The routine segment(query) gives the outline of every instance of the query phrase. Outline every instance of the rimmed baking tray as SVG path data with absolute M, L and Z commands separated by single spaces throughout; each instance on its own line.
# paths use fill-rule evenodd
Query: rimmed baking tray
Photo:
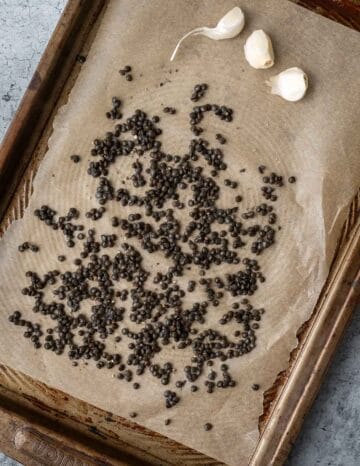
M 219 465 L 219 462 L 172 440 L 47 386 L 5 366 L 0 366 L 0 449 L 26 465 L 139 464 L 175 465 Z M 249 464 L 263 466 L 282 464 L 286 457 L 302 424 L 305 415 L 313 401 L 352 311 L 360 295 L 360 212 L 358 195 L 352 203 L 342 233 L 328 279 L 310 319 L 298 330 L 298 345 L 289 356 L 289 367 L 278 375 L 276 382 L 264 395 L 264 411 L 259 420 L 260 439 Z M 0 149 L 0 235 L 14 219 L 21 216 L 31 193 L 31 178 L 47 149 L 47 142 L 52 130 L 52 122 L 58 108 L 65 102 L 82 65 L 77 55 L 87 55 L 106 5 L 106 0 L 69 0 L 28 88 Z M 355 29 L 360 30 L 360 3 L 354 0 L 300 0 L 300 4 Z

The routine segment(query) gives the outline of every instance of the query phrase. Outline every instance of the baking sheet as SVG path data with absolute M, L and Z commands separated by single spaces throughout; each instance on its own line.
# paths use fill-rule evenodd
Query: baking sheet
M 360 63 L 359 34 L 284 1 L 168 1 L 162 0 L 146 1 L 112 0 L 109 4 L 96 38 L 67 104 L 56 117 L 48 151 L 35 178 L 33 194 L 23 219 L 12 223 L 0 244 L 0 324 L 3 331 L 0 341 L 0 361 L 33 377 L 111 412 L 128 417 L 131 410 L 139 413 L 135 421 L 231 465 L 246 464 L 258 440 L 258 418 L 262 411 L 262 392 L 273 383 L 277 373 L 286 367 L 290 351 L 296 344 L 296 329 L 310 316 L 325 280 L 348 203 L 356 192 L 360 178 L 360 144 L 358 95 Z M 40 274 L 55 268 L 62 270 L 74 268 L 71 259 L 61 265 L 56 258 L 62 253 L 71 258 L 61 233 L 52 231 L 32 215 L 34 209 L 45 203 L 64 215 L 74 205 L 83 213 L 96 205 L 94 194 L 98 182 L 86 174 L 88 156 L 94 138 L 114 128 L 103 116 L 111 106 L 111 96 L 116 95 L 124 101 L 125 116 L 131 115 L 136 108 L 160 115 L 164 147 L 171 153 L 185 153 L 191 134 L 188 129 L 189 97 L 194 84 L 206 81 L 210 86 L 205 100 L 234 107 L 235 117 L 230 125 L 211 118 L 206 120 L 204 137 L 215 143 L 214 134 L 219 131 L 229 140 L 224 149 L 226 161 L 244 199 L 242 208 L 252 207 L 261 201 L 258 165 L 262 164 L 286 176 L 295 175 L 298 183 L 280 190 L 276 207 L 281 227 L 275 245 L 262 254 L 261 265 L 266 281 L 251 299 L 254 306 L 267 309 L 257 333 L 257 347 L 248 355 L 228 362 L 238 386 L 231 390 L 217 390 L 211 395 L 190 392 L 188 383 L 180 392 L 181 402 L 170 410 L 165 410 L 162 394 L 164 387 L 150 375 L 140 377 L 141 389 L 136 391 L 114 378 L 112 371 L 97 371 L 92 364 L 72 367 L 70 362 L 49 352 L 35 350 L 21 335 L 21 329 L 8 324 L 7 315 L 18 308 L 31 318 L 32 300 L 19 292 L 27 283 L 24 272 L 34 269 Z M 183 44 L 174 63 L 170 65 L 169 58 L 178 39 L 194 27 L 213 24 L 237 3 L 244 9 L 247 21 L 246 29 L 234 40 L 217 42 L 201 37 L 191 38 Z M 310 87 L 307 98 L 295 105 L 270 95 L 264 81 L 289 66 L 300 66 L 309 74 Z M 245 63 L 242 47 L 252 29 L 265 29 L 273 39 L 277 64 L 270 70 L 253 70 Z M 109 216 L 125 217 L 131 212 L 114 202 L 106 204 L 109 215 L 94 224 L 96 231 L 110 233 Z M 173 361 L 178 370 L 190 360 L 190 352 L 168 349 L 159 354 L 158 362 Z M 118 188 L 131 170 L 131 161 L 120 159 L 111 170 L 111 179 Z M 26 239 L 41 245 L 40 253 L 19 253 L 16 247 Z M 234 300 L 229 298 L 220 309 L 208 317 L 208 327 L 213 326 Z M 128 83 L 117 71 L 126 64 L 132 65 L 134 80 Z M 161 110 L 165 104 L 177 107 L 177 116 L 163 115 Z M 82 156 L 82 162 L 75 166 L 68 157 L 76 152 Z M 145 267 L 152 270 L 157 257 L 153 255 L 145 259 Z M 204 422 L 211 422 L 215 427 L 209 433 L 203 430 Z M 256 382 L 262 388 L 256 392 L 249 387 Z M 173 421 L 168 427 L 163 423 L 169 416 Z M 225 195 L 225 202 L 234 197 L 232 192 Z M 193 300 L 202 297 L 193 292 Z

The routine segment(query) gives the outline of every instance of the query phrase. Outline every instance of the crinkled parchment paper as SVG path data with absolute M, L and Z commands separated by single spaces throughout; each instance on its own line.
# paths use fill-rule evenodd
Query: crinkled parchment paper
M 242 1 L 178 0 L 112 0 L 109 5 L 94 43 L 66 105 L 59 111 L 47 153 L 35 178 L 33 195 L 23 218 L 13 223 L 0 243 L 0 361 L 65 392 L 127 418 L 130 411 L 138 411 L 137 422 L 231 465 L 246 465 L 258 439 L 258 418 L 262 411 L 263 391 L 271 385 L 279 371 L 286 367 L 290 351 L 296 344 L 296 330 L 310 316 L 325 280 L 348 204 L 356 192 L 360 178 L 360 105 L 360 38 L 359 34 L 285 1 L 271 0 Z M 147 374 L 141 377 L 141 390 L 131 390 L 127 384 L 111 377 L 114 372 L 94 369 L 93 363 L 72 367 L 68 359 L 43 350 L 36 351 L 22 335 L 22 329 L 8 324 L 8 314 L 19 308 L 27 318 L 38 320 L 31 312 L 32 300 L 19 292 L 26 285 L 25 270 L 34 270 L 41 274 L 53 269 L 73 268 L 71 251 L 65 247 L 63 234 L 51 230 L 32 215 L 34 208 L 46 203 L 63 215 L 74 205 L 83 212 L 96 205 L 94 194 L 98 181 L 85 174 L 93 139 L 114 127 L 103 115 L 110 107 L 113 94 L 124 100 L 125 117 L 137 108 L 162 116 L 164 149 L 172 153 L 185 153 L 191 134 L 188 127 L 189 95 L 197 82 L 208 82 L 209 90 L 205 101 L 229 105 L 235 109 L 234 123 L 226 124 L 212 117 L 206 119 L 204 137 L 215 143 L 214 134 L 219 131 L 229 140 L 224 149 L 226 160 L 245 200 L 244 209 L 260 202 L 260 181 L 257 167 L 260 163 L 285 176 L 296 175 L 298 182 L 279 191 L 280 198 L 276 205 L 281 227 L 276 244 L 261 256 L 262 269 L 267 279 L 252 298 L 253 305 L 266 308 L 257 337 L 257 347 L 248 355 L 228 362 L 238 386 L 231 390 L 216 390 L 213 395 L 191 394 L 188 383 L 180 392 L 181 402 L 169 411 L 165 409 L 160 382 Z M 170 65 L 169 58 L 178 39 L 194 27 L 213 24 L 236 3 L 245 9 L 247 27 L 237 39 L 215 42 L 203 37 L 191 37 L 182 46 L 174 63 Z M 271 95 L 263 81 L 290 66 L 300 66 L 309 74 L 310 88 L 304 101 L 293 104 Z M 277 64 L 270 70 L 254 70 L 245 63 L 243 52 L 244 41 L 251 31 L 259 28 L 266 30 L 273 39 Z M 189 361 L 190 353 L 169 348 L 158 356 L 160 361 L 172 360 L 179 369 Z M 117 188 L 131 170 L 130 162 L 120 158 L 111 169 L 111 178 Z M 17 245 L 30 239 L 42 247 L 38 254 L 17 252 Z M 110 215 L 128 216 L 128 210 L 114 202 L 107 204 Z M 134 80 L 128 83 L 117 71 L 126 64 L 132 65 Z M 113 230 L 107 217 L 94 224 L 97 231 L 109 233 Z M 208 318 L 211 327 L 233 300 L 229 300 Z M 162 105 L 173 105 L 178 111 L 176 116 L 162 115 Z M 68 157 L 76 152 L 82 156 L 82 162 L 74 165 Z M 63 253 L 68 257 L 67 263 L 59 264 L 56 256 Z M 213 422 L 213 431 L 203 432 L 204 422 Z M 259 383 L 262 389 L 255 393 L 249 387 L 253 383 Z M 157 256 L 144 262 L 150 271 Z M 166 416 L 174 420 L 169 426 L 163 426 Z

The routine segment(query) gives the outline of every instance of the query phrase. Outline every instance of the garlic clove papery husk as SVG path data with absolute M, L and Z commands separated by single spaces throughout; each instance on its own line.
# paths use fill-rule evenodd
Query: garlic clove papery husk
M 272 67 L 274 63 L 274 53 L 271 40 L 269 36 L 262 30 L 255 30 L 247 39 L 245 43 L 244 48 L 245 57 L 248 62 L 253 68 L 260 69 L 266 69 Z
M 199 27 L 189 32 L 182 37 L 177 44 L 170 59 L 170 61 L 173 61 L 175 57 L 180 46 L 185 39 L 193 35 L 207 35 L 208 31 L 210 31 L 210 28 L 203 27 Z
M 241 32 L 244 27 L 245 23 L 244 13 L 242 11 L 239 7 L 235 7 L 227 13 L 224 17 L 219 20 L 216 27 L 212 28 L 206 27 L 200 27 L 193 30 L 184 35 L 178 42 L 172 55 L 169 61 L 173 61 L 180 46 L 183 41 L 190 36 L 195 35 L 203 35 L 211 39 L 216 40 L 230 39 L 235 37 Z
M 283 71 L 277 75 L 270 78 L 267 83 L 271 88 L 271 93 L 280 96 L 288 101 L 294 102 L 298 101 L 302 99 L 306 93 L 308 86 L 308 78 L 305 72 L 301 69 L 297 67 L 293 67 Z

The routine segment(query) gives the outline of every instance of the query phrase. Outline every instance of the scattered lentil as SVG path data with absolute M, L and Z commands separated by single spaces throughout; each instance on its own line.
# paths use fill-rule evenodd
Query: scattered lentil
M 235 302 L 218 320 L 224 332 L 204 328 L 208 311 L 214 312 L 225 296 L 251 296 L 265 279 L 258 261 L 254 259 L 275 242 L 275 230 L 270 226 L 278 221 L 274 206 L 262 203 L 242 213 L 238 207 L 218 207 L 220 195 L 219 172 L 227 169 L 222 149 L 211 147 L 210 142 L 198 137 L 203 130 L 198 125 L 209 111 L 226 123 L 233 120 L 233 110 L 225 106 L 207 103 L 193 108 L 189 115 L 190 130 L 197 136 L 190 141 L 187 153 L 181 156 L 165 153 L 158 138 L 162 132 L 158 125 L 160 118 L 156 115 L 151 117 L 139 109 L 100 138 L 96 138 L 90 153 L 93 158 L 88 167 L 87 173 L 98 180 L 95 196 L 100 206 L 85 213 L 87 219 L 97 221 L 106 212 L 104 204 L 119 203 L 121 213 L 126 206 L 136 209 L 125 218 L 111 217 L 111 226 L 117 228 L 116 234 L 99 233 L 74 222 L 81 214 L 73 206 L 66 215 L 60 215 L 47 204 L 35 210 L 34 215 L 52 229 L 61 231 L 68 247 L 75 247 L 75 241 L 80 241 L 82 249 L 79 256 L 72 259 L 74 269 L 63 272 L 53 270 L 41 276 L 31 270 L 25 274 L 30 283 L 20 292 L 34 299 L 33 312 L 50 316 L 55 325 L 46 329 L 44 339 L 40 325 L 23 319 L 19 310 L 9 316 L 10 323 L 25 328 L 24 336 L 35 346 L 59 355 L 66 353 L 74 367 L 81 360 L 92 360 L 99 370 L 118 368 L 116 378 L 124 384 L 147 371 L 163 385 L 173 384 L 174 367 L 169 361 L 162 365 L 154 363 L 155 356 L 168 344 L 179 350 L 187 348 L 192 351 L 191 362 L 183 368 L 185 380 L 174 381 L 179 390 L 189 381 L 192 394 L 198 391 L 197 379 L 207 377 L 204 383 L 207 393 L 236 386 L 225 361 L 248 354 L 256 345 L 256 333 L 264 310 L 254 308 L 247 297 Z M 136 194 L 128 189 L 115 187 L 107 176 L 116 159 L 133 156 L 133 174 L 127 179 L 134 189 L 142 188 L 142 194 Z M 273 203 L 277 198 L 276 189 L 283 186 L 283 177 L 259 165 L 258 170 L 264 183 L 260 193 Z M 150 273 L 144 266 L 141 250 L 162 255 L 169 263 L 167 270 Z M 108 352 L 105 342 L 112 334 L 116 344 L 126 339 L 128 352 L 122 354 Z M 184 305 L 183 299 L 200 284 L 207 300 Z M 112 107 L 105 115 L 111 120 L 122 119 L 120 98 L 112 97 Z M 234 271 L 208 279 L 207 271 L 222 264 L 235 265 Z M 175 281 L 192 267 L 200 278 L 187 281 L 186 291 Z M 165 390 L 164 395 L 166 408 L 174 407 L 181 399 L 175 391 Z M 195 87 L 190 99 L 195 103 L 205 96 L 208 85 L 200 84 Z M 175 211 L 184 209 L 187 204 L 189 220 L 181 225 Z M 51 287 L 56 299 L 48 304 L 43 296 L 45 287 Z M 239 326 L 232 339 L 225 330 L 229 321 Z M 252 256 L 239 258 L 237 251 L 247 244 Z M 127 310 L 121 304 L 128 300 L 128 316 L 132 324 L 131 331 L 123 320 Z M 82 304 L 91 301 L 90 317 L 81 313 Z M 131 81 L 131 66 L 125 66 L 119 73 Z M 238 182 L 225 178 L 224 185 L 237 190 Z M 220 371 L 211 369 L 206 375 L 206 367 L 214 367 L 214 360 L 221 360 Z M 211 170 L 208 177 L 199 162 L 203 158 Z M 19 250 L 34 249 L 35 245 L 26 242 L 19 246 Z M 115 252 L 105 254 L 103 249 L 116 247 L 119 237 L 121 242 Z M 223 145 L 227 140 L 218 132 L 215 139 Z M 164 113 L 176 114 L 175 108 L 164 106 Z M 140 249 L 125 242 L 128 238 L 138 242 Z M 242 201 L 242 196 L 235 195 L 236 204 Z M 57 259 L 62 263 L 67 258 L 60 254 Z M 131 386 L 137 390 L 141 385 L 135 381 Z M 210 431 L 213 425 L 206 423 L 203 428 Z M 181 196 L 183 191 L 187 194 L 186 205 Z M 73 155 L 71 159 L 76 163 L 81 157 Z M 146 286 L 151 279 L 156 289 Z M 259 390 L 259 384 L 252 384 L 252 390 Z M 118 283 L 125 284 L 126 289 L 118 289 Z M 295 177 L 289 177 L 288 183 L 295 182 Z M 137 413 L 132 412 L 129 417 L 136 417 Z M 76 342 L 75 335 L 82 341 Z
M 219 133 L 217 133 L 216 136 L 216 140 L 218 140 L 221 145 L 222 143 L 222 145 L 226 143 L 226 140 L 224 136 Z
M 38 252 L 40 247 L 32 243 L 28 242 L 24 242 L 18 246 L 18 251 L 20 252 L 24 252 L 27 250 L 29 250 L 33 252 Z
M 207 88 L 208 90 L 208 85 L 204 83 L 202 84 L 196 84 L 194 88 L 191 97 L 191 101 L 196 102 L 205 95 Z
M 81 158 L 79 155 L 71 155 L 70 158 L 74 163 L 76 163 L 80 162 Z
M 176 114 L 176 110 L 175 108 L 166 106 L 166 107 L 163 108 L 163 112 L 166 113 L 168 113 L 172 115 Z
M 85 63 L 86 59 L 86 57 L 80 54 L 79 53 L 76 57 L 76 61 L 77 61 L 81 64 Z

